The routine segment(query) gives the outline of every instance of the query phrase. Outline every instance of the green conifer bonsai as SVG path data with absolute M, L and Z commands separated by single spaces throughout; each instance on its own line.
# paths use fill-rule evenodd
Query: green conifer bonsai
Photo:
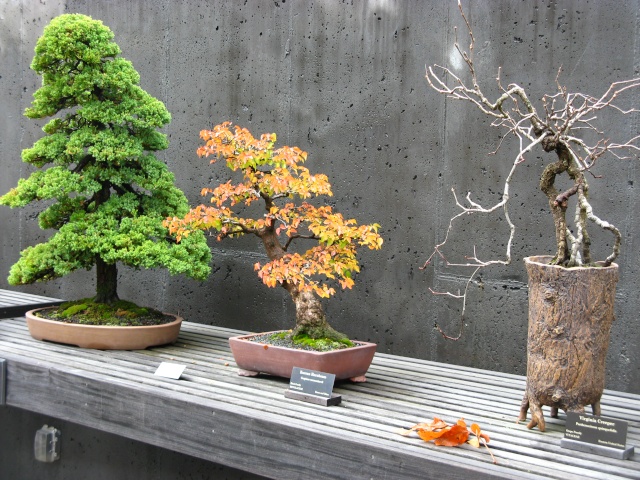
M 177 243 L 161 223 L 168 216 L 182 216 L 190 210 L 185 195 L 174 184 L 174 175 L 152 153 L 168 147 L 166 135 L 156 130 L 170 122 L 170 115 L 163 103 L 139 87 L 139 75 L 130 62 L 118 56 L 122 51 L 113 41 L 114 34 L 101 22 L 81 14 L 64 14 L 52 20 L 37 43 L 31 68 L 42 76 L 42 86 L 35 92 L 32 106 L 24 111 L 27 117 L 35 119 L 53 117 L 43 128 L 46 135 L 22 151 L 22 160 L 38 168 L 28 178 L 19 180 L 18 185 L 0 198 L 0 204 L 20 208 L 34 202 L 44 202 L 45 208 L 38 214 L 40 228 L 58 230 L 47 241 L 25 249 L 10 271 L 8 280 L 11 285 L 27 284 L 61 277 L 78 269 L 96 267 L 96 302 L 110 305 L 117 301 L 117 263 L 136 268 L 165 267 L 172 274 L 183 274 L 196 279 L 204 279 L 209 274 L 210 251 L 202 232 L 197 232 Z

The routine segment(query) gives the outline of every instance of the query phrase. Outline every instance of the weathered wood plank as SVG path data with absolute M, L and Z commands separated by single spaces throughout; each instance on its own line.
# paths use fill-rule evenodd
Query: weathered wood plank
M 61 300 L 54 298 L 0 289 L 0 319 L 24 315 L 25 312 L 32 309 L 61 304 Z
M 525 381 L 522 377 L 381 354 L 376 355 L 365 384 L 338 383 L 335 390 L 344 397 L 342 406 L 327 408 L 283 398 L 286 380 L 266 377 L 248 378 L 238 376 L 226 339 L 240 332 L 185 322 L 176 345 L 131 352 L 104 352 L 33 341 L 20 319 L 0 322 L 0 358 L 8 358 L 8 403 L 18 406 L 235 467 L 278 478 L 466 478 L 472 475 L 478 478 L 640 478 L 640 461 L 623 461 L 563 450 L 559 446 L 564 430 L 564 416 L 548 422 L 548 432 L 530 431 L 515 422 Z M 486 451 L 467 446 L 447 449 L 397 435 L 396 430 L 437 415 L 451 422 L 463 417 L 469 422 L 478 422 L 492 437 L 492 447 L 500 465 L 492 465 Z M 640 396 L 606 391 L 602 406 L 611 405 L 612 413 L 630 421 L 629 439 L 640 445 Z M 166 379 L 152 375 L 161 361 L 170 361 L 188 366 L 181 380 Z

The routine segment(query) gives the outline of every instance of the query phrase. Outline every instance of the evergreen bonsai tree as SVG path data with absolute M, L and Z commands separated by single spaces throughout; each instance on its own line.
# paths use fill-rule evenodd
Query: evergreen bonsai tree
M 46 206 L 38 216 L 40 228 L 58 230 L 47 241 L 25 249 L 17 263 L 11 268 L 8 280 L 13 285 L 26 284 L 58 278 L 81 268 L 90 269 L 95 265 L 97 276 L 96 302 L 110 304 L 117 301 L 117 262 L 136 268 L 166 267 L 172 274 L 180 273 L 202 280 L 209 274 L 210 251 L 203 234 L 195 234 L 179 243 L 170 237 L 162 222 L 166 216 L 187 214 L 188 208 L 186 197 L 174 184 L 174 175 L 151 153 L 168 147 L 166 136 L 156 130 L 170 122 L 170 115 L 163 104 L 139 87 L 139 75 L 130 62 L 119 56 L 121 49 L 112 41 L 114 34 L 102 22 L 77 14 L 64 14 L 52 20 L 37 43 L 31 68 L 42 76 L 42 86 L 35 92 L 32 106 L 25 111 L 25 116 L 35 119 L 53 117 L 43 128 L 46 135 L 22 151 L 22 160 L 39 169 L 0 198 L 0 204 L 18 208 L 42 200 Z
M 344 335 L 334 330 L 327 322 L 320 299 L 330 297 L 336 291 L 326 283 L 331 279 L 338 280 L 342 288 L 351 288 L 354 283 L 351 273 L 360 271 L 356 253 L 358 245 L 378 250 L 384 241 L 377 233 L 379 225 L 375 224 L 358 226 L 354 219 L 346 219 L 329 206 L 314 206 L 306 201 L 311 196 L 332 195 L 331 187 L 325 174 L 313 175 L 302 165 L 308 154 L 297 147 L 282 147 L 274 150 L 276 134 L 263 134 L 260 139 L 255 139 L 247 129 L 226 122 L 201 132 L 201 137 L 206 143 L 198 149 L 198 156 L 214 156 L 210 163 L 215 163 L 219 157 L 224 159 L 231 170 L 241 172 L 244 180 L 238 183 L 226 182 L 213 189 L 203 188 L 202 195 L 211 195 L 211 205 L 198 205 L 182 218 L 176 216 L 167 219 L 166 224 L 180 241 L 186 241 L 198 231 L 212 229 L 218 232 L 218 240 L 250 234 L 256 235 L 263 243 L 269 262 L 264 264 L 256 263 L 255 268 L 264 284 L 270 287 L 281 286 L 289 292 L 296 306 L 296 327 L 292 332 L 293 338 L 329 339 L 340 342 L 349 342 Z M 247 206 L 260 201 L 264 207 L 263 214 L 256 218 L 237 214 L 238 204 Z M 293 245 L 300 240 L 314 241 L 314 246 L 306 251 L 293 251 Z

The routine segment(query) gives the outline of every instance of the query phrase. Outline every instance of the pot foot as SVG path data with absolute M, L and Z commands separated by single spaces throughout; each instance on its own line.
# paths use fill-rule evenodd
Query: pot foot
M 239 376 L 252 377 L 254 377 L 258 375 L 260 373 L 256 371 L 247 370 L 243 369 L 238 369 L 238 372 L 237 372 Z
M 526 420 L 528 411 L 529 409 L 529 402 L 527 394 L 525 392 L 523 399 L 521 403 L 520 413 L 516 423 L 518 423 Z
M 530 402 L 531 420 L 527 426 L 528 429 L 532 429 L 537 426 L 540 432 L 544 432 L 546 428 L 543 412 L 540 404 L 532 402 Z
M 366 377 L 365 375 L 361 375 L 361 376 L 352 377 L 349 379 L 351 382 L 358 383 L 362 383 L 366 382 Z

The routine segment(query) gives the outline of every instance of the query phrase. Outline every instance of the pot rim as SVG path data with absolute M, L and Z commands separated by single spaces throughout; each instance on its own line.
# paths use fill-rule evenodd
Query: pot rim
M 522 260 L 526 263 L 539 265 L 549 268 L 561 269 L 569 271 L 574 270 L 584 270 L 595 269 L 599 270 L 614 269 L 618 269 L 619 265 L 615 262 L 606 267 L 602 266 L 603 261 L 597 261 L 595 266 L 591 265 L 571 267 L 567 267 L 559 265 L 550 265 L 548 262 L 554 257 L 550 255 L 534 255 L 523 258 L 525 259 Z
M 269 349 L 273 348 L 278 349 L 282 349 L 303 352 L 315 355 L 325 355 L 340 352 L 350 352 L 356 350 L 367 348 L 371 348 L 371 346 L 377 347 L 376 343 L 357 340 L 350 340 L 358 345 L 352 347 L 322 352 L 318 351 L 297 349 L 278 345 L 271 345 L 261 342 L 254 342 L 249 339 L 252 337 L 260 335 L 265 335 L 287 331 L 288 330 L 276 330 L 271 331 L 243 334 L 230 337 L 229 340 L 232 340 L 246 342 L 257 345 L 268 345 Z
M 176 314 L 161 312 L 165 315 L 168 315 L 174 317 L 174 321 L 157 325 L 132 326 L 112 325 L 90 325 L 74 323 L 69 323 L 45 318 L 34 315 L 34 312 L 36 312 L 49 309 L 54 307 L 42 307 L 36 309 L 30 310 L 25 313 L 25 317 L 30 316 L 29 320 L 32 319 L 50 324 L 65 326 L 72 326 L 75 328 L 100 329 L 122 329 L 133 330 L 156 329 L 163 327 L 170 328 L 182 322 L 183 318 Z

